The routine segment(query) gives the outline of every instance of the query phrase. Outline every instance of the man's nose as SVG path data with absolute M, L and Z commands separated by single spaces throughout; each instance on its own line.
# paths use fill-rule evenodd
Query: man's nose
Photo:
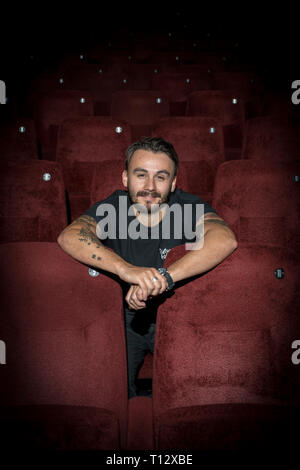
M 156 190 L 156 186 L 154 177 L 150 176 L 148 176 L 148 177 L 145 184 L 145 190 L 153 191 Z

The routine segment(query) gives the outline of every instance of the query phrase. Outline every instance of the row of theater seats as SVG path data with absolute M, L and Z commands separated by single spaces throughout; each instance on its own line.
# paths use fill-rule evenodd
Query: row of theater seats
M 40 95 L 36 102 L 34 119 L 41 146 L 43 158 L 55 160 L 56 142 L 58 127 L 65 119 L 77 116 L 86 116 L 94 114 L 94 105 L 90 92 L 71 90 L 60 90 Z M 141 137 L 150 134 L 152 128 L 160 118 L 183 113 L 171 113 L 171 104 L 166 92 L 160 90 L 140 91 L 123 91 L 112 93 L 111 102 L 104 102 L 104 106 L 108 105 L 110 109 L 109 113 L 100 113 L 104 115 L 108 114 L 115 119 L 125 120 L 130 126 L 132 140 L 136 141 Z M 246 110 L 242 98 L 230 91 L 197 91 L 186 96 L 187 101 L 173 102 L 173 107 L 187 107 L 186 112 L 187 116 L 203 116 L 216 118 L 224 129 L 226 149 L 240 150 Z M 104 90 L 104 94 L 109 101 L 109 94 Z
M 295 254 L 288 246 L 252 244 L 241 246 L 219 266 L 189 283 L 181 283 L 159 308 L 156 335 L 153 376 L 153 399 L 139 396 L 127 400 L 126 351 L 121 287 L 113 278 L 76 261 L 61 250 L 55 242 L 20 242 L 0 245 L 0 266 L 2 287 L 0 328 L 2 343 L 6 343 L 6 364 L 0 366 L 0 441 L 3 449 L 25 450 L 42 449 L 94 450 L 105 449 L 196 449 L 204 451 L 231 450 L 271 452 L 291 452 L 297 448 L 297 427 L 299 423 L 299 374 L 291 360 L 292 344 L 299 329 L 299 308 L 298 269 Z M 184 246 L 172 250 L 166 261 L 168 265 L 185 253 Z
M 132 140 L 130 125 L 125 121 L 108 117 L 90 116 L 64 120 L 58 127 L 49 125 L 50 132 L 44 134 L 45 138 L 51 134 L 52 126 L 58 134 L 55 153 L 57 167 L 62 174 L 59 184 L 63 184 L 67 193 L 68 221 L 74 220 L 91 204 L 91 187 L 97 184 L 101 190 L 98 196 L 106 197 L 111 190 L 120 186 L 125 151 Z M 180 169 L 178 177 L 178 186 L 189 192 L 197 194 L 208 202 L 212 202 L 217 170 L 226 160 L 225 136 L 218 120 L 213 117 L 169 117 L 160 119 L 151 129 L 150 135 L 163 137 L 173 143 L 180 159 Z M 261 117 L 248 120 L 245 125 L 241 151 L 242 160 L 248 160 L 291 163 L 295 164 L 295 178 L 300 174 L 296 167 L 299 162 L 299 125 L 287 120 L 270 117 Z M 1 142 L 3 153 L 1 176 L 3 196 L 5 203 L 3 207 L 3 216 L 11 214 L 8 201 L 14 196 L 10 188 L 14 186 L 14 177 L 20 185 L 22 176 L 18 177 L 18 162 L 24 165 L 23 185 L 26 185 L 26 172 L 34 171 L 32 164 L 36 160 L 36 167 L 50 164 L 50 160 L 38 160 L 36 132 L 33 122 L 29 119 L 23 119 L 11 126 L 3 128 Z M 50 238 L 41 237 L 45 240 L 53 240 Z M 62 196 L 57 194 L 58 199 Z
M 226 160 L 240 158 L 242 143 L 247 131 L 246 126 L 251 114 L 239 92 L 217 90 L 195 91 L 185 96 L 186 101 L 170 102 L 166 92 L 156 91 L 132 91 L 128 90 L 112 93 L 112 102 L 108 103 L 110 108 L 110 116 L 117 120 L 125 120 L 130 127 L 132 141 L 136 140 L 142 136 L 150 135 L 152 128 L 158 124 L 159 119 L 179 114 L 186 114 L 186 117 L 208 117 L 216 119 L 223 128 Z M 55 160 L 56 156 L 57 138 L 58 129 L 64 120 L 82 116 L 91 116 L 95 114 L 94 105 L 90 92 L 78 90 L 57 90 L 39 95 L 35 102 L 34 124 L 39 142 L 41 157 L 47 160 Z M 257 109 L 252 114 L 252 118 L 262 116 L 263 112 L 269 117 L 280 117 L 284 116 L 294 122 L 300 122 L 295 119 L 293 114 L 284 113 L 280 106 L 276 113 L 266 107 L 267 101 L 250 102 Z M 187 109 L 182 113 L 172 113 L 170 108 L 183 107 Z M 22 152 L 22 148 L 14 149 L 17 156 Z M 3 129 L 7 141 L 9 130 Z M 12 134 L 9 138 L 13 141 L 17 136 Z M 28 121 L 27 130 L 30 125 L 27 117 L 24 119 Z M 21 124 L 19 128 L 23 130 L 25 126 Z M 108 101 L 110 95 L 106 93 Z M 34 129 L 30 132 L 34 133 Z
M 254 160 L 237 160 L 221 163 L 216 169 L 212 197 L 210 201 L 220 216 L 224 218 L 234 232 L 240 244 L 247 243 L 287 246 L 296 251 L 300 247 L 298 231 L 299 227 L 299 163 L 269 162 Z M 26 163 L 9 163 L 1 165 L 1 242 L 18 241 L 55 241 L 59 233 L 68 223 L 63 174 L 59 163 L 39 160 Z M 71 169 L 67 169 L 70 201 L 78 211 L 77 217 L 94 203 L 105 198 L 116 189 L 122 189 L 121 180 L 121 173 L 124 167 L 124 160 L 104 160 L 100 165 L 85 166 L 80 162 Z M 183 167 L 187 173 L 178 178 L 182 189 L 189 190 L 189 186 L 184 184 L 197 167 L 199 171 L 196 180 L 200 186 L 202 180 L 208 179 L 207 168 L 204 163 L 188 162 L 187 167 Z M 72 192 L 72 185 L 76 186 L 80 183 L 81 192 Z M 200 189 L 197 193 L 203 194 Z
M 185 114 L 187 96 L 194 91 L 215 90 L 228 90 L 236 93 L 236 97 L 242 98 L 247 104 L 247 112 L 253 114 L 258 106 L 258 100 L 264 88 L 256 75 L 243 72 L 224 72 L 212 75 L 202 66 L 191 66 L 189 70 L 182 70 L 175 72 L 161 73 L 154 64 L 132 66 L 129 70 L 118 73 L 113 73 L 99 65 L 78 66 L 68 69 L 66 73 L 61 75 L 57 72 L 52 75 L 41 76 L 32 83 L 28 101 L 34 102 L 38 92 L 48 92 L 55 89 L 80 90 L 89 92 L 92 97 L 95 115 L 109 114 L 113 95 L 116 91 L 157 91 L 170 102 L 170 110 L 172 114 Z

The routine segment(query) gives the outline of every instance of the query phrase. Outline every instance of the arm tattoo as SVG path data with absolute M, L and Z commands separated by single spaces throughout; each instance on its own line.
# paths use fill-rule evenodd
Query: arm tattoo
M 86 215 L 82 215 L 74 221 L 71 225 L 74 224 L 81 224 L 82 226 L 80 227 L 79 236 L 79 241 L 85 242 L 90 246 L 93 242 L 95 246 L 98 249 L 102 246 L 97 236 L 94 232 L 95 224 L 96 222 L 94 218 L 90 216 Z
M 97 258 L 96 254 L 93 254 L 92 257 L 93 259 L 97 259 L 99 261 L 102 259 L 99 255 Z
M 80 223 L 84 223 L 89 229 L 94 226 L 95 222 L 96 222 L 94 218 L 90 216 L 84 215 L 82 215 L 71 223 L 70 226 L 76 224 Z
M 98 238 L 93 231 L 92 232 L 90 228 L 86 228 L 82 227 L 80 229 L 79 236 L 82 237 L 78 239 L 89 244 L 92 242 L 99 248 L 101 245 Z
M 206 219 L 205 218 L 204 223 L 206 222 L 210 222 L 220 224 L 226 226 L 228 226 L 226 222 L 224 220 L 216 219 Z
M 218 214 L 210 212 L 206 214 L 207 218 L 204 218 L 204 223 L 206 222 L 210 222 L 220 224 L 226 226 L 228 226 L 226 222 L 222 219 L 220 217 Z

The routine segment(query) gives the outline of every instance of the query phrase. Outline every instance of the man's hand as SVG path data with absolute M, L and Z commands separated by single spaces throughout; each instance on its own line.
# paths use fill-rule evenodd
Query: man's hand
M 149 296 L 155 296 L 162 293 L 166 290 L 167 286 L 167 282 L 164 276 L 159 273 L 157 269 L 153 268 L 143 267 L 130 266 L 126 266 L 118 273 L 120 278 L 121 279 L 130 284 L 133 284 L 139 286 L 141 290 L 141 300 L 146 301 Z
M 140 286 L 136 285 L 132 285 L 128 291 L 126 298 L 125 298 L 128 304 L 128 305 L 131 309 L 138 310 L 146 307 L 146 302 L 142 300 L 142 292 Z

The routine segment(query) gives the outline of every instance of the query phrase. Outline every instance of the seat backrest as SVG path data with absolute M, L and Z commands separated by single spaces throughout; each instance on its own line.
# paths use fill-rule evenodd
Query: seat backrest
M 269 117 L 257 117 L 246 121 L 242 154 L 242 159 L 256 159 L 273 162 L 279 161 L 286 162 L 300 161 L 300 125 L 283 118 Z
M 38 159 L 38 154 L 37 137 L 34 122 L 31 118 L 23 117 L 6 124 L 0 126 L 0 135 L 1 161 L 25 161 Z
M 155 91 L 123 91 L 114 93 L 112 97 L 111 115 L 127 121 L 131 125 L 135 126 L 136 125 L 152 126 L 159 118 L 169 115 L 169 102 L 165 94 L 160 91 Z
M 32 160 L 28 162 L 17 162 L 1 163 L 0 168 L 0 196 L 1 206 L 0 213 L 1 235 L 0 239 L 2 243 L 17 241 L 56 241 L 57 237 L 67 224 L 67 213 L 64 182 L 61 168 L 58 163 L 44 160 Z
M 100 162 L 107 160 L 116 160 L 125 158 L 125 152 L 131 141 L 130 127 L 124 120 L 114 118 L 93 116 L 94 117 L 82 117 L 64 121 L 60 129 L 58 137 L 57 154 L 57 160 L 62 165 L 66 187 L 69 193 L 84 193 L 89 194 L 91 189 L 93 171 Z
M 93 103 L 91 95 L 88 91 L 72 90 L 57 90 L 44 93 L 37 97 L 34 115 L 35 125 L 36 125 L 38 137 L 40 141 L 42 154 L 43 159 L 55 160 L 55 156 L 58 130 L 64 120 L 80 116 L 94 115 Z
M 162 118 L 152 129 L 152 136 L 158 136 L 162 137 L 173 144 L 179 158 L 179 174 L 187 185 L 184 190 L 198 194 L 203 194 L 212 193 L 213 189 L 215 176 L 218 166 L 225 160 L 224 153 L 223 129 L 218 120 L 212 118 L 202 117 L 171 117 L 169 118 Z
M 93 175 L 90 195 L 91 199 L 91 205 L 98 201 L 104 200 L 116 190 L 121 189 L 125 190 L 122 183 L 122 172 L 125 168 L 125 162 L 123 158 L 119 160 L 107 160 L 100 163 L 95 169 Z
M 1 339 L 5 342 L 7 350 L 7 364 L 0 369 L 1 377 L 0 401 L 2 406 L 27 405 L 62 405 L 95 407 L 112 412 L 119 421 L 121 440 L 124 444 L 126 436 L 127 400 L 126 350 L 123 317 L 122 295 L 120 285 L 110 277 L 96 271 L 90 271 L 89 266 L 77 261 L 64 252 L 56 243 L 12 243 L 0 246 L 1 260 L 1 286 L 5 295 L 1 295 L 1 316 L 0 323 Z
M 299 229 L 298 225 L 300 207 L 299 202 L 299 191 L 298 186 L 299 164 L 277 162 L 277 163 L 266 162 L 255 160 L 238 160 L 226 162 L 220 165 L 216 173 L 213 201 L 213 206 L 219 215 L 224 218 L 234 232 L 240 243 L 288 246 L 296 250 L 300 246 L 298 233 Z
M 180 408 L 188 413 L 187 407 L 198 406 L 220 403 L 275 403 L 279 400 L 286 401 L 295 395 L 293 387 L 299 380 L 291 362 L 291 346 L 296 331 L 299 331 L 299 294 L 297 294 L 297 262 L 293 252 L 286 248 L 258 246 L 258 247 L 239 247 L 219 265 L 194 279 L 178 283 L 175 291 L 159 308 L 156 332 L 153 378 L 153 405 L 155 430 L 162 423 L 168 423 L 167 413 Z M 169 253 L 166 262 L 166 267 L 177 259 Z M 181 247 L 177 253 L 179 257 L 183 255 Z
M 223 90 L 213 90 L 209 91 L 202 90 L 204 91 L 195 91 L 188 96 L 186 115 L 189 116 L 207 116 L 216 118 L 224 125 L 238 124 L 243 127 L 245 119 L 245 112 L 243 100 L 238 95 L 231 91 Z

